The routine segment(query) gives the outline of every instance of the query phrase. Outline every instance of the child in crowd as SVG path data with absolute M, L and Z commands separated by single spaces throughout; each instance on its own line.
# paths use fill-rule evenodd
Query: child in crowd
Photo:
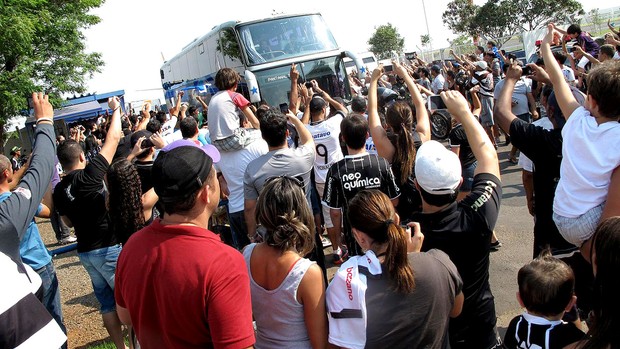
M 220 151 L 230 151 L 242 149 L 257 139 L 261 138 L 259 130 L 259 122 L 254 113 L 250 107 L 250 102 L 241 94 L 236 92 L 240 78 L 238 73 L 232 69 L 228 68 L 222 68 L 217 73 L 215 79 L 215 84 L 219 91 L 211 99 L 208 108 L 208 124 L 213 145 Z M 240 120 L 238 112 L 242 112 L 246 117 L 253 128 L 247 129 L 240 126 Z
M 542 41 L 541 49 L 548 73 L 553 84 L 558 103 L 567 121 L 562 132 L 563 140 L 561 171 L 561 178 L 558 184 L 553 205 L 553 218 L 562 236 L 569 242 L 581 248 L 582 254 L 589 260 L 590 240 L 603 214 L 606 203 L 610 208 L 619 206 L 614 203 L 610 204 L 606 201 L 620 199 L 613 196 L 608 196 L 612 174 L 620 165 L 620 153 L 611 150 L 620 149 L 620 106 L 617 102 L 620 98 L 620 62 L 610 62 L 599 65 L 590 71 L 587 79 L 588 90 L 585 106 L 581 106 L 574 97 L 557 61 L 553 57 L 550 45 L 553 40 L 554 26 L 550 23 L 546 37 Z M 620 215 L 620 212 L 606 212 L 607 216 Z
M 572 270 L 566 263 L 551 256 L 550 252 L 546 250 L 538 257 L 520 269 L 518 273 L 518 281 L 519 291 L 517 295 L 517 299 L 526 312 L 514 318 L 510 323 L 504 338 L 504 349 L 530 348 L 561 349 L 568 345 L 579 341 L 585 338 L 585 334 L 572 323 L 567 323 L 562 321 L 565 312 L 571 309 L 575 303 L 574 288 L 575 278 Z

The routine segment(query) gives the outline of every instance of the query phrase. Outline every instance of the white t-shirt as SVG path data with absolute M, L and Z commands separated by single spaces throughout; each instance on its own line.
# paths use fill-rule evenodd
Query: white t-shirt
M 571 114 L 562 131 L 563 141 L 562 151 L 563 159 L 561 165 L 561 178 L 557 187 L 553 207 L 556 214 L 569 218 L 575 218 L 606 201 L 612 173 L 620 164 L 620 123 L 612 121 L 598 124 L 593 116 L 583 107 L 579 107 Z
M 572 85 L 574 85 L 576 79 L 574 73 L 572 69 L 565 66 L 562 66 L 562 72 L 564 76 L 566 82 Z
M 445 83 L 445 79 L 442 74 L 438 74 L 434 79 L 431 85 L 431 89 L 434 94 L 438 94 L 443 90 Z
M 521 153 L 519 157 L 518 165 L 524 170 L 530 172 L 534 172 L 534 164 L 525 154 Z M 533 125 L 541 127 L 546 130 L 550 130 L 554 128 L 551 122 L 548 117 L 541 117 L 540 119 L 533 122 Z
M 161 130 L 161 134 L 162 138 L 164 138 L 170 134 L 174 133 L 174 128 L 176 125 L 177 121 L 177 117 L 175 116 L 171 116 L 171 118 L 162 125 Z
M 520 115 L 524 114 L 529 113 L 529 108 L 528 104 L 527 93 L 532 93 L 532 83 L 530 79 L 522 77 L 516 82 L 512 96 L 512 113 L 515 115 Z M 499 99 L 500 94 L 504 86 L 505 80 L 501 80 L 496 84 L 494 92 L 494 98 L 495 100 Z
M 211 133 L 211 138 L 213 141 L 223 139 L 233 135 L 233 131 L 240 128 L 240 119 L 238 113 L 249 105 L 250 103 L 243 95 L 229 90 L 221 91 L 213 95 L 209 103 L 207 116 L 209 128 Z
M 321 122 L 314 124 L 305 124 L 306 127 L 312 135 L 315 143 L 316 153 L 314 165 L 315 179 L 315 183 L 325 183 L 327 173 L 332 164 L 344 158 L 340 145 L 340 124 L 344 118 L 344 114 L 339 110 L 334 116 Z
M 225 152 L 221 152 L 221 159 L 215 166 L 223 175 L 227 183 L 230 193 L 228 199 L 228 207 L 230 213 L 235 213 L 244 210 L 244 177 L 247 166 L 253 160 L 268 152 L 268 144 L 261 138 L 251 143 L 244 148 L 239 150 Z

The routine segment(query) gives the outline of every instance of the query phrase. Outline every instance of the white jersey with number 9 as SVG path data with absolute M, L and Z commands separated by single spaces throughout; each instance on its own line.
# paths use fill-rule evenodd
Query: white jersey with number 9
M 343 113 L 339 111 L 330 118 L 318 123 L 305 125 L 311 134 L 315 143 L 316 153 L 314 165 L 315 177 L 316 183 L 325 183 L 327 173 L 332 164 L 344 158 L 340 145 L 340 124 L 344 117 Z

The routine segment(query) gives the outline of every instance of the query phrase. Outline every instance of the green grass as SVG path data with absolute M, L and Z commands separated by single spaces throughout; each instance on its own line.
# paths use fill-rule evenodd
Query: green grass
M 105 343 L 96 344 L 98 345 L 89 346 L 88 349 L 116 349 L 116 346 L 111 342 L 103 342 Z

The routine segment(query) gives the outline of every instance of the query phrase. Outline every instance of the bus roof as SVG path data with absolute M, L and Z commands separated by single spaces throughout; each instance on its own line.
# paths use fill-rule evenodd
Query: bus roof
M 204 41 L 214 35 L 218 33 L 220 30 L 228 28 L 234 28 L 240 25 L 244 25 L 262 22 L 269 20 L 302 16 L 315 15 L 322 15 L 318 13 L 308 13 L 286 14 L 274 15 L 270 17 L 266 17 L 261 19 L 257 19 L 244 21 L 227 21 L 213 27 L 209 32 L 202 36 L 197 37 L 185 46 L 183 48 L 180 52 L 170 59 L 165 61 L 161 68 L 162 68 L 179 57 L 182 56 L 188 52 L 198 44 Z

